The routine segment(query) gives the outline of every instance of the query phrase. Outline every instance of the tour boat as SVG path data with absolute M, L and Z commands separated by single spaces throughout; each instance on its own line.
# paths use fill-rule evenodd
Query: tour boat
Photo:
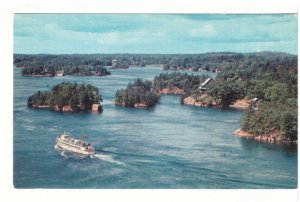
M 93 155 L 95 152 L 95 150 L 92 145 L 84 141 L 74 138 L 64 132 L 64 133 L 57 137 L 56 139 L 56 143 L 57 147 L 63 150 L 64 150 L 80 154 L 85 155 Z

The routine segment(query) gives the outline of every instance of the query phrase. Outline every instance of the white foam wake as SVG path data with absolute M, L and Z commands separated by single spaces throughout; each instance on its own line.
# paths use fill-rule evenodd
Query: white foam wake
M 118 164 L 123 165 L 124 165 L 124 163 L 120 161 L 116 160 L 112 157 L 108 155 L 100 154 L 96 154 L 89 156 L 92 158 L 97 158 L 101 160 L 109 162 Z
M 61 153 L 62 156 L 64 157 L 68 157 L 65 153 L 64 149 Z

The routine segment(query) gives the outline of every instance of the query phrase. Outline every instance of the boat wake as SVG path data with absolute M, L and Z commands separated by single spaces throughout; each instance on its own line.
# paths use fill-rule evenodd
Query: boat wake
M 126 165 L 122 162 L 117 160 L 115 160 L 112 156 L 105 154 L 96 153 L 92 155 L 89 155 L 91 159 L 100 159 L 100 160 L 108 162 L 117 164 L 122 165 Z M 75 156 L 75 155 L 64 150 L 57 145 L 55 145 L 54 148 L 59 151 L 60 151 L 60 155 L 64 157 L 64 158 L 68 158 L 74 156 Z M 100 150 L 103 152 L 107 152 L 103 150 L 104 151 Z
M 94 159 L 95 158 L 100 159 L 100 160 L 109 162 L 114 163 L 121 165 L 124 165 L 124 163 L 120 161 L 116 160 L 111 156 L 103 154 L 95 153 L 97 154 L 91 155 L 90 154 L 90 158 Z
M 64 157 L 66 158 L 70 157 L 66 154 L 65 150 L 61 149 L 58 145 L 55 145 L 54 147 L 58 152 L 59 150 L 59 154 Z
M 66 154 L 64 150 L 60 153 L 61 155 L 62 156 L 67 158 L 69 156 L 67 155 Z

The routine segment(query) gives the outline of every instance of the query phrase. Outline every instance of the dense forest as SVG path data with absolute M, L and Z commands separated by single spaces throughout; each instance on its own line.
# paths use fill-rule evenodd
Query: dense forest
M 262 67 L 259 69 L 263 72 L 267 69 L 282 65 L 283 66 L 291 66 L 298 58 L 291 54 L 276 52 L 241 53 L 223 52 L 219 53 L 187 54 L 82 54 L 56 55 L 40 54 L 36 55 L 22 54 L 14 54 L 14 65 L 18 67 L 29 68 L 36 68 L 60 70 L 64 67 L 64 68 L 72 70 L 77 68 L 100 67 L 107 67 L 126 68 L 130 66 L 137 66 L 142 67 L 148 65 L 162 65 L 165 70 L 178 70 L 185 69 L 195 71 L 217 71 L 224 70 L 228 71 L 228 75 L 229 77 L 232 70 L 241 69 L 245 67 L 250 67 L 248 74 L 244 74 L 247 76 L 251 75 L 251 69 L 258 67 Z
M 23 76 L 46 76 L 50 77 L 58 75 L 63 76 L 67 75 L 82 76 L 102 76 L 111 75 L 111 72 L 107 70 L 107 68 L 99 66 L 90 66 L 78 65 L 80 66 L 66 67 L 67 66 L 54 68 L 52 66 L 46 67 L 36 66 L 38 67 L 29 67 L 23 68 L 21 72 Z
M 289 73 L 288 79 L 284 82 L 280 80 L 256 80 L 250 84 L 249 90 L 246 94 L 254 94 L 256 91 L 258 96 L 262 101 L 257 111 L 250 108 L 244 117 L 241 124 L 242 128 L 243 129 L 255 134 L 259 134 L 270 133 L 280 131 L 283 136 L 287 139 L 293 141 L 297 139 L 297 116 L 298 118 L 297 109 L 297 75 L 293 73 Z
M 245 115 L 241 123 L 241 128 L 254 134 L 266 134 L 278 131 L 284 136 L 284 138 L 293 141 L 297 139 L 297 108 L 297 89 L 298 85 L 297 66 L 297 56 L 280 53 L 264 53 L 258 61 L 245 63 L 241 65 L 225 68 L 224 71 L 217 76 L 217 80 L 220 85 L 212 89 L 212 94 L 214 95 L 218 92 L 233 92 L 230 94 L 237 98 L 246 97 L 250 99 L 255 99 L 260 100 L 260 105 L 255 109 L 250 107 Z M 228 90 L 224 90 L 227 88 L 231 88 Z
M 245 99 L 259 101 L 251 106 L 246 113 L 241 122 L 242 129 L 257 135 L 278 132 L 286 139 L 292 141 L 297 139 L 297 76 L 297 56 L 280 53 L 263 53 L 258 57 L 253 57 L 252 60 L 239 58 L 235 61 L 236 65 L 226 66 L 222 66 L 222 72 L 217 75 L 216 79 L 208 84 L 206 90 L 202 91 L 197 88 L 208 76 L 194 76 L 181 73 L 161 74 L 154 79 L 154 90 L 175 86 L 183 89 L 186 93 L 185 97 L 190 96 L 196 99 L 204 98 L 209 99 L 209 103 L 216 102 L 217 107 L 227 107 L 237 100 L 247 98 Z
M 142 79 L 136 79 L 132 84 L 131 82 L 127 85 L 126 89 L 117 90 L 115 98 L 116 96 L 115 103 L 118 105 L 120 105 L 128 107 L 150 107 L 156 104 L 159 100 L 159 95 L 152 90 L 152 82 L 147 80 L 143 81 Z
M 99 103 L 103 101 L 100 94 L 98 88 L 91 85 L 72 83 L 63 82 L 63 83 L 57 85 L 52 88 L 51 92 L 42 92 L 38 91 L 38 92 L 30 96 L 27 101 L 27 105 L 30 107 L 43 108 L 49 108 L 53 110 L 60 111 L 82 111 L 91 110 L 94 104 L 98 108 L 92 110 L 101 112 L 103 107 Z

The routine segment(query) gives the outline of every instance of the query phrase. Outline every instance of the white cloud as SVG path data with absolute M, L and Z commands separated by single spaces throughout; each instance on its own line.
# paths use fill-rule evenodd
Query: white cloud
M 209 24 L 205 24 L 205 25 L 199 27 L 193 28 L 189 30 L 188 31 L 189 36 L 193 37 L 204 38 L 209 38 L 217 36 L 217 34 L 216 30 L 215 30 L 213 25 Z
M 55 31 L 59 29 L 57 25 L 58 24 L 52 23 L 47 23 L 49 24 L 45 24 L 44 27 L 43 27 L 45 31 L 51 31 L 49 32 Z

